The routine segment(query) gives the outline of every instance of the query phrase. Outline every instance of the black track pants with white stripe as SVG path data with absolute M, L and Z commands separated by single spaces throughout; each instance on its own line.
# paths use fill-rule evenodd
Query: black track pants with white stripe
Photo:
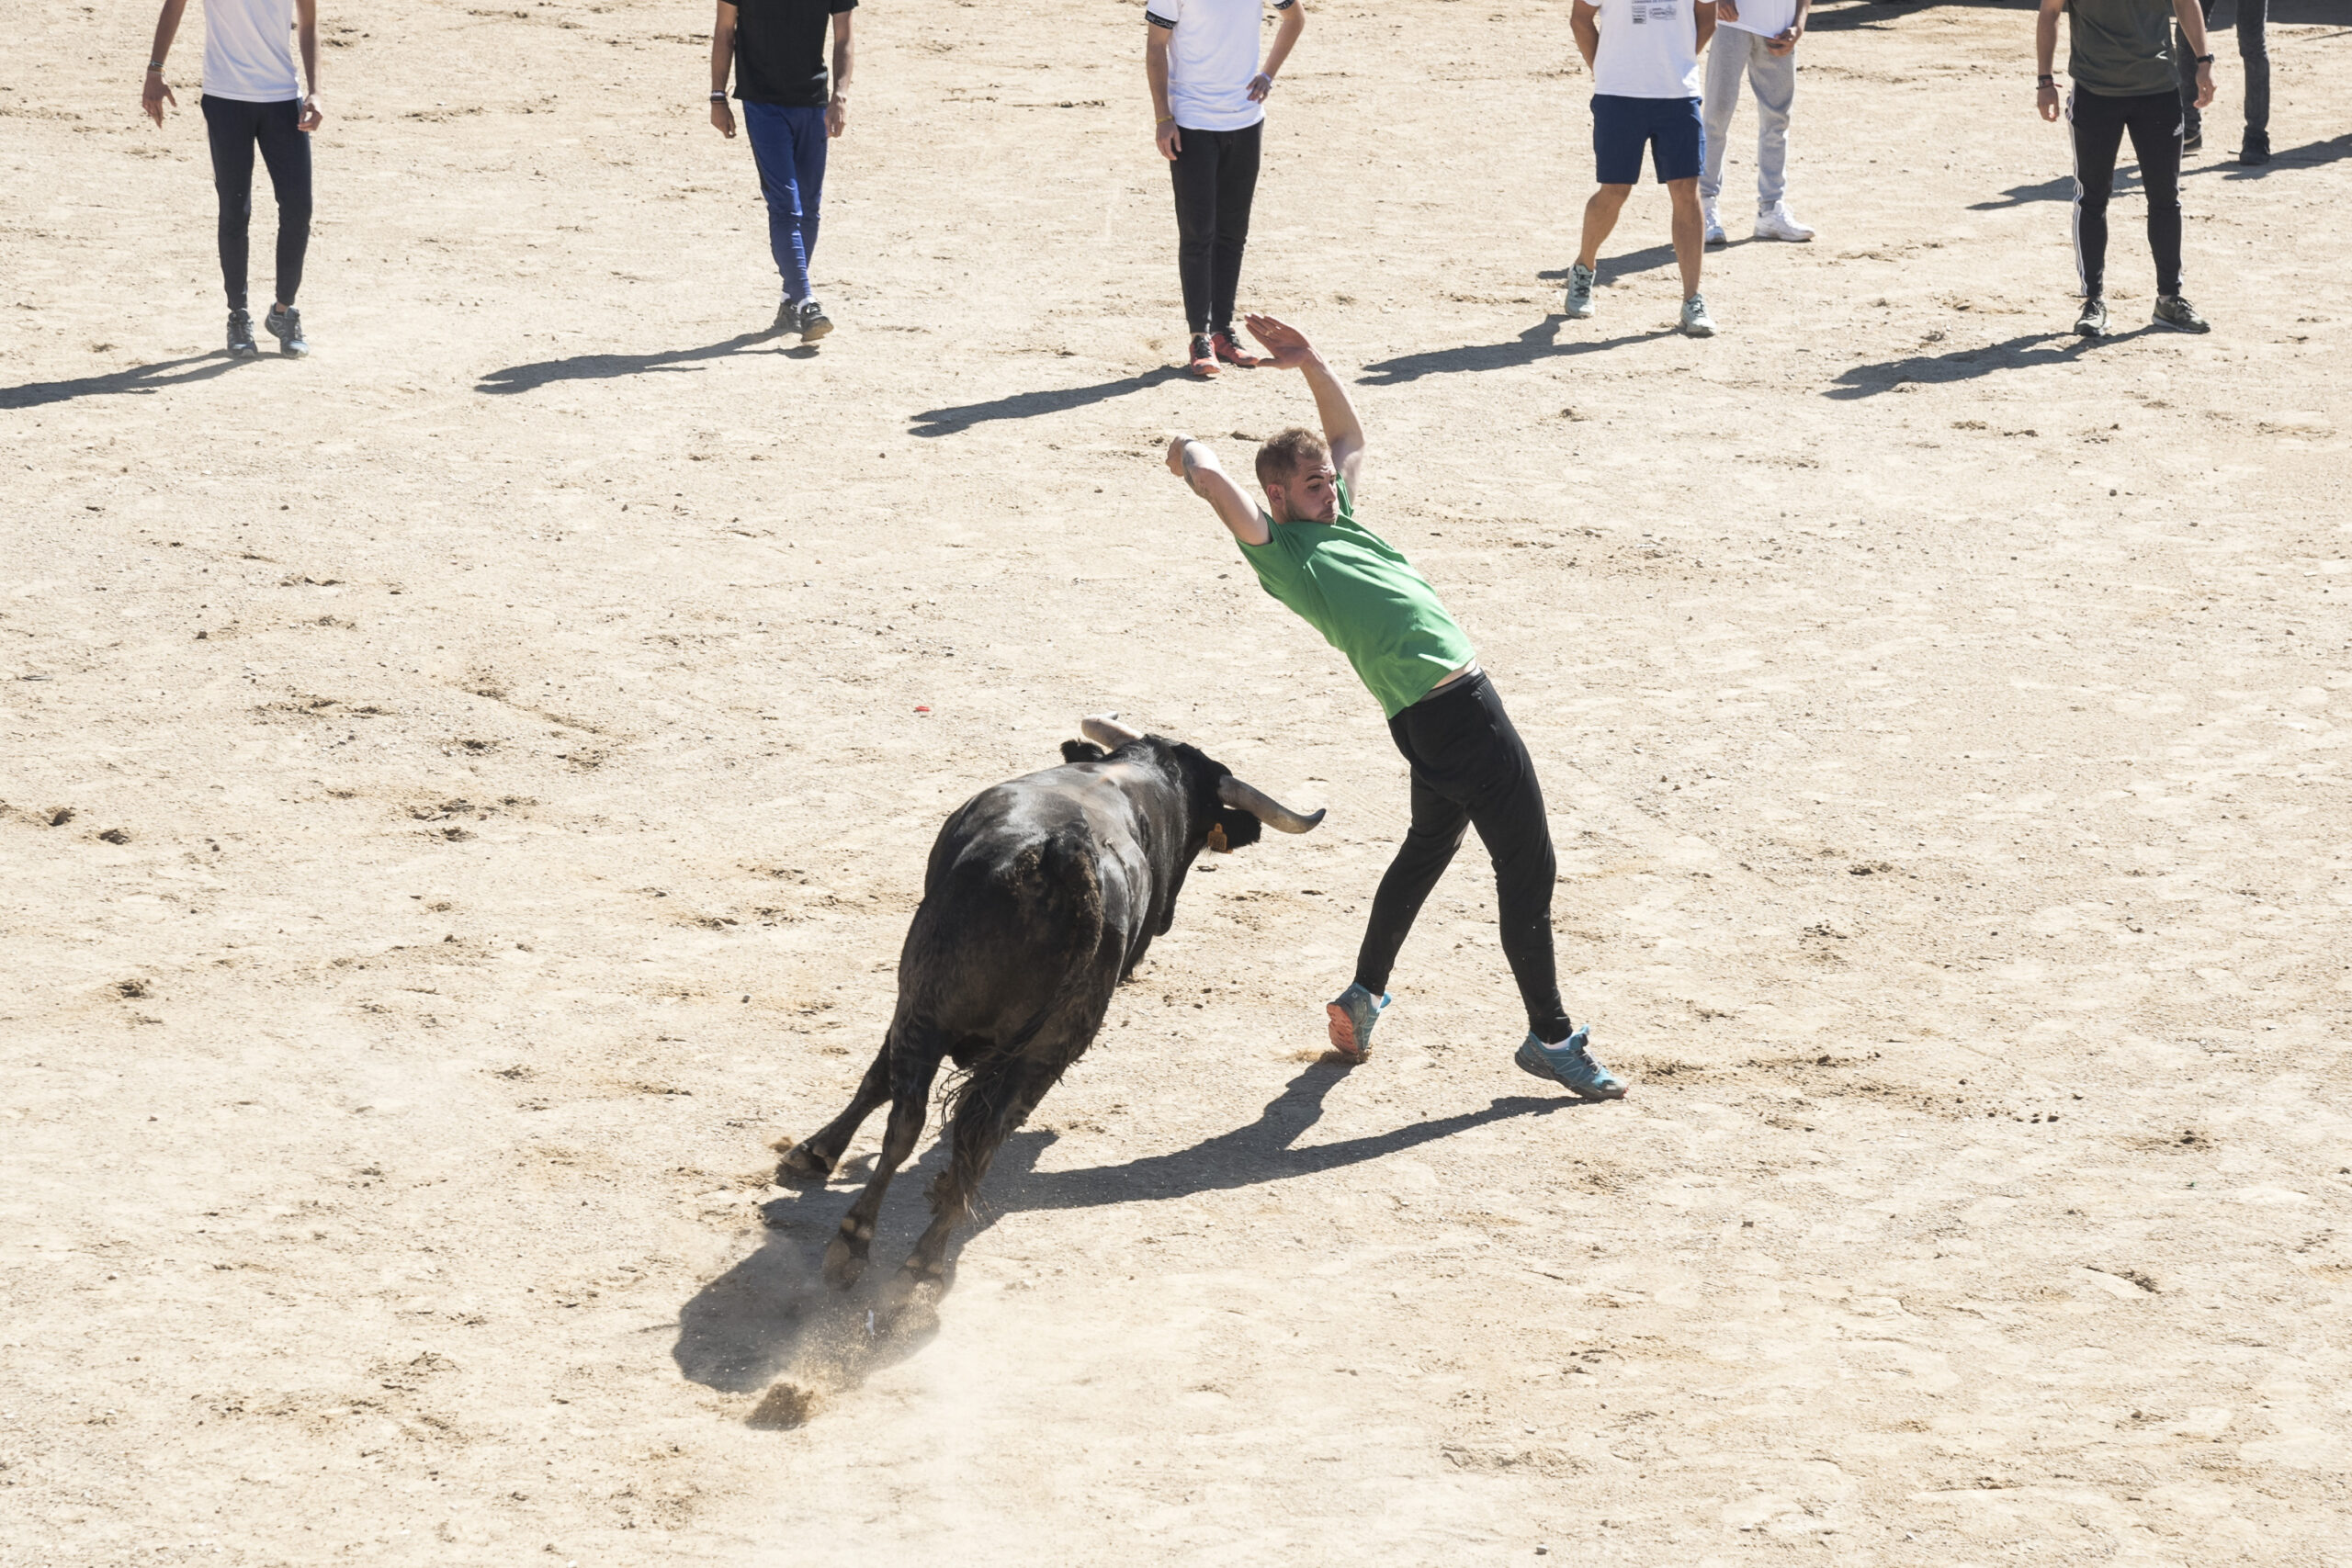
M 2178 97 L 2170 92 L 2133 96 L 2105 96 L 2076 87 L 2067 103 L 2076 186 L 2074 212 L 2074 237 L 2082 292 L 2086 298 L 2103 299 L 2108 231 L 2107 215 L 2120 147 L 2128 131 L 2136 158 L 2147 203 L 2147 233 L 2156 269 L 2158 295 L 2170 296 L 2180 293 L 2182 266 L 2182 218 L 2178 182 L 2182 159 L 2183 113 Z

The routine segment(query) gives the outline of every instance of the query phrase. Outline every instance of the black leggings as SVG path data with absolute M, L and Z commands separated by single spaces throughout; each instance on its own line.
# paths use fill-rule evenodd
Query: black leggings
M 1453 857 L 1468 827 L 1475 827 L 1493 861 L 1499 908 L 1500 942 L 1521 995 L 1532 1030 L 1553 1044 L 1571 1032 L 1558 988 L 1550 915 L 1556 865 L 1542 792 L 1530 757 L 1487 675 L 1469 675 L 1389 720 L 1393 739 L 1411 767 L 1411 825 L 1379 886 L 1358 960 L 1355 980 L 1376 997 L 1383 994 L 1399 950 L 1429 894 Z
M 2082 291 L 2086 299 L 2103 299 L 2108 231 L 2107 212 L 2120 146 L 2128 130 L 2138 163 L 2146 202 L 2148 240 L 2154 258 L 2159 296 L 2179 294 L 2182 270 L 2182 218 L 2178 178 L 2182 159 L 2183 117 L 2179 98 L 2172 92 L 2125 97 L 2104 96 L 2075 87 L 2069 101 L 2068 111 L 2075 169 L 2075 239 Z
M 224 286 L 232 310 L 247 308 L 248 236 L 254 151 L 257 144 L 267 169 L 278 209 L 275 283 L 277 302 L 291 306 L 300 284 L 312 209 L 311 138 L 298 128 L 300 100 L 257 103 L 206 96 L 200 101 L 207 127 L 218 197 L 218 243 Z
M 1179 128 L 1180 148 L 1170 166 L 1178 220 L 1180 274 L 1189 329 L 1194 334 L 1230 328 L 1260 164 L 1262 122 L 1238 130 L 1217 131 Z

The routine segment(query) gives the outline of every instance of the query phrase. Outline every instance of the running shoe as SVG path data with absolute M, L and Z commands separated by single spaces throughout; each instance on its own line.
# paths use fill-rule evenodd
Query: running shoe
M 786 294 L 781 299 L 768 335 L 774 336 L 798 332 L 800 302 Z
M 1215 378 L 1220 371 L 1211 336 L 1204 334 L 1195 334 L 1191 340 L 1188 369 L 1196 378 L 1206 379 Z
M 1568 318 L 1586 319 L 1594 315 L 1593 291 L 1596 280 L 1595 270 L 1579 263 L 1572 263 L 1565 299 L 1564 311 Z
M 2154 323 L 2194 333 L 2204 333 L 2211 330 L 2209 322 L 2180 295 L 2159 296 L 2156 301 L 2152 319 Z
M 1340 996 L 1327 1006 L 1329 1042 L 1333 1050 L 1352 1061 L 1362 1061 L 1368 1054 L 1371 1035 L 1381 1013 L 1394 999 L 1385 992 L 1377 998 L 1363 986 L 1352 983 Z
M 833 329 L 833 324 L 826 315 L 820 304 L 811 297 L 801 303 L 797 313 L 797 327 L 803 344 L 812 343 L 829 334 Z
M 306 356 L 311 349 L 304 335 L 299 308 L 286 307 L 270 310 L 265 318 L 265 328 L 279 340 L 283 355 L 292 357 Z
M 1221 363 L 1243 368 L 1258 367 L 1267 363 L 1265 359 L 1243 350 L 1229 329 L 1218 329 L 1209 334 L 1215 356 Z
M 1759 209 L 1753 235 L 1758 240 L 1799 243 L 1811 242 L 1816 231 L 1794 219 L 1784 203 L 1775 203 L 1770 207 Z
M 2249 130 L 2235 161 L 2244 165 L 2265 165 L 2271 161 L 2272 153 L 2267 130 Z
M 227 352 L 233 358 L 257 358 L 258 351 L 249 313 L 244 309 L 230 310 L 227 321 Z
M 1680 318 L 1680 331 L 1686 335 L 1702 338 L 1715 336 L 1717 329 L 1709 313 L 1702 297 L 1694 293 L 1684 301 Z
M 1625 1098 L 1629 1086 L 1599 1063 L 1589 1052 L 1589 1026 L 1578 1029 L 1559 1044 L 1546 1044 L 1532 1031 L 1514 1056 L 1515 1065 L 1533 1076 L 1560 1083 L 1584 1099 L 1596 1100 Z
M 2107 335 L 2109 329 L 2109 310 L 2102 299 L 2091 298 L 2085 300 L 2074 330 L 2076 334 L 2087 338 L 2099 338 Z
M 1713 201 L 1702 203 L 1703 243 L 1708 246 L 1718 247 L 1727 245 L 1727 235 L 1722 224 L 1717 206 Z
M 2182 145 L 2184 152 L 2196 152 L 2202 149 L 2202 138 L 2201 128 L 2192 126 L 2186 130 Z

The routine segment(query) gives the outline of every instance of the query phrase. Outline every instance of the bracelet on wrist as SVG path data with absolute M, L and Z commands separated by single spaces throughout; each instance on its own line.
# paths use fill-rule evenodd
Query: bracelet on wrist
M 2051 74 L 2041 74 L 2037 77 L 2037 85 L 2047 86 L 2054 86 L 2054 76 Z
M 163 62 L 159 61 L 152 61 L 146 70 L 152 73 L 161 73 L 164 68 Z
M 1170 115 L 1159 118 L 1155 122 L 1155 130 L 1158 126 L 1174 123 L 1176 117 Z
M 2213 63 L 2214 56 L 2210 53 L 2194 57 L 2195 62 L 2201 65 L 2208 65 Z
M 722 91 L 714 91 L 709 96 L 709 101 L 716 103 L 721 103 L 727 100 L 728 95 Z

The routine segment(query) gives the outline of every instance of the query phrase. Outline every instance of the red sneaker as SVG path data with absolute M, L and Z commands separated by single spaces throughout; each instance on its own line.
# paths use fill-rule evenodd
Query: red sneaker
M 1216 359 L 1238 367 L 1251 368 L 1261 367 L 1268 360 L 1243 350 L 1230 330 L 1220 330 L 1212 333 L 1210 341 Z
M 1192 338 L 1188 368 L 1192 375 L 1202 379 L 1214 378 L 1221 372 L 1211 339 L 1206 335 L 1196 335 Z

